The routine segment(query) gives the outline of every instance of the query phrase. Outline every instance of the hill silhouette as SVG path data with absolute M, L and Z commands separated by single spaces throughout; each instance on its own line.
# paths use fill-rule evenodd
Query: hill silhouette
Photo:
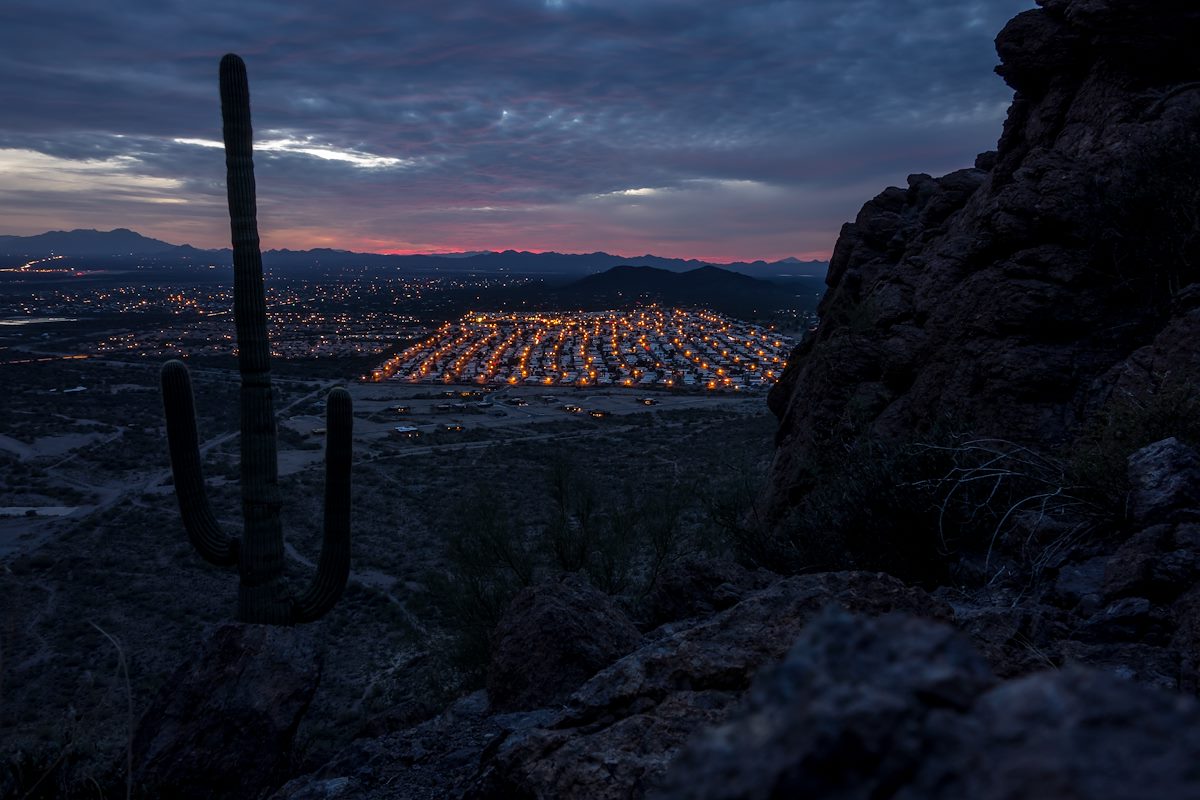
M 52 231 L 32 236 L 0 236 L 0 252 L 32 256 L 47 256 L 51 254 L 86 257 L 108 257 L 122 255 L 134 255 L 138 256 L 172 254 L 182 249 L 194 251 L 189 245 L 177 245 L 145 236 L 124 227 L 108 231 L 99 231 L 91 229 L 78 229 L 67 231 Z
M 629 308 L 654 303 L 669 306 L 698 306 L 740 317 L 761 317 L 782 309 L 813 308 L 823 287 L 821 281 L 815 278 L 770 281 L 752 277 L 714 266 L 706 266 L 680 273 L 659 268 L 625 264 L 586 277 L 565 285 L 507 291 L 496 296 L 503 297 L 504 305 L 520 303 L 531 307 L 594 310 Z
M 305 250 L 278 249 L 263 251 L 264 267 L 275 272 L 298 274 L 363 267 L 419 273 L 462 272 L 537 274 L 564 280 L 625 265 L 652 267 L 673 272 L 691 271 L 708 265 L 705 261 L 647 255 L 631 257 L 601 252 L 578 254 L 571 253 L 515 251 L 397 255 L 324 248 Z M 33 236 L 0 236 L 0 255 L 10 259 L 41 258 L 54 254 L 77 258 L 101 259 L 107 262 L 133 257 L 150 259 L 166 267 L 231 263 L 230 249 L 200 249 L 187 244 L 177 245 L 145 236 L 123 227 L 110 231 L 87 230 L 53 231 Z M 823 277 L 828 265 L 822 261 L 801 261 L 791 257 L 777 261 L 736 262 L 722 265 L 723 270 L 764 277 Z

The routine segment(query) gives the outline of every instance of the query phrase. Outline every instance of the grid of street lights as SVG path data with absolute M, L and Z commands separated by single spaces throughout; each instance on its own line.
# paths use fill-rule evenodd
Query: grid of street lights
M 427 337 L 384 362 L 372 372 L 371 380 L 455 384 L 662 388 L 720 391 L 751 391 L 765 389 L 776 381 L 795 342 L 762 325 L 738 321 L 709 311 L 652 307 L 628 311 L 557 313 L 469 312 L 456 322 L 447 322 Z

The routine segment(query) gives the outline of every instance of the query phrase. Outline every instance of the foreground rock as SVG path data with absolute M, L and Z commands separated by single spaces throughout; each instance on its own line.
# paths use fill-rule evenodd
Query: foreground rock
M 642 627 L 648 630 L 669 622 L 674 622 L 700 616 L 708 616 L 731 607 L 754 591 L 764 588 L 776 579 L 775 575 L 762 570 L 751 571 L 731 561 L 699 556 L 689 556 L 669 564 L 660 576 L 647 600 Z
M 883 574 L 839 573 L 792 577 L 746 595 L 739 603 L 714 616 L 665 625 L 648 635 L 638 648 L 598 673 L 576 690 L 565 706 L 498 715 L 481 694 L 466 698 L 439 717 L 405 731 L 356 743 L 318 773 L 293 780 L 275 796 L 280 799 L 503 797 L 609 798 L 639 796 L 665 769 L 679 748 L 696 729 L 724 720 L 761 667 L 778 662 L 806 624 L 830 603 L 871 616 L 899 610 L 934 619 L 950 619 L 949 608 L 919 589 L 910 588 Z
M 973 653 L 965 639 L 946 626 L 895 614 L 875 620 L 829 612 L 809 626 L 781 665 L 764 673 L 727 723 L 700 733 L 676 759 L 662 788 L 650 795 L 661 800 L 790 797 L 854 798 L 883 797 L 936 800 L 1026 798 L 1101 800 L 1200 796 L 1200 775 L 1193 766 L 1200 755 L 1200 705 L 1190 699 L 1137 686 L 1099 671 L 1079 668 L 1038 673 L 997 687 L 985 663 Z
M 486 685 L 493 708 L 500 711 L 530 710 L 562 702 L 579 686 L 594 674 L 634 649 L 641 639 L 641 634 L 610 597 L 592 587 L 581 574 L 571 574 L 551 583 L 528 587 L 519 592 L 501 619 L 492 637 L 492 653 Z
M 321 663 L 310 635 L 302 629 L 252 625 L 225 625 L 215 631 L 195 658 L 178 668 L 141 719 L 134 738 L 134 785 L 139 795 L 189 799 L 262 796 L 285 780 L 292 763 L 293 739 L 320 681 Z
M 782 663 L 763 672 L 729 721 L 699 734 L 674 761 L 664 787 L 655 797 L 707 799 L 742 797 L 886 797 L 906 783 L 916 767 L 936 752 L 928 732 L 934 716 L 968 711 L 978 697 L 996 682 L 991 670 L 963 636 L 945 625 L 897 613 L 873 620 L 839 611 L 827 611 L 805 629 Z
M 898 610 L 931 618 L 950 619 L 949 609 L 926 594 L 884 575 L 848 572 L 793 577 L 750 595 L 729 610 L 677 630 L 665 625 L 656 638 L 593 677 L 572 696 L 566 708 L 531 727 L 522 719 L 491 748 L 466 797 L 497 797 L 624 798 L 640 795 L 661 776 L 679 748 L 696 729 L 723 721 L 759 669 L 780 659 L 807 623 L 829 604 L 872 616 Z
M 1006 798 L 1100 800 L 1200 797 L 1200 705 L 1195 699 L 1135 684 L 1108 671 L 1077 666 L 1040 671 L 1002 683 L 962 633 L 944 623 L 945 606 L 884 576 L 839 572 L 786 579 L 710 619 L 660 630 L 643 645 L 584 684 L 564 707 L 497 715 L 482 692 L 467 697 L 433 720 L 379 739 L 358 742 L 316 774 L 294 780 L 274 796 L 280 800 L 333 800 L 337 798 L 559 798 L 566 800 L 652 797 L 660 800 L 793 797 L 1002 800 Z

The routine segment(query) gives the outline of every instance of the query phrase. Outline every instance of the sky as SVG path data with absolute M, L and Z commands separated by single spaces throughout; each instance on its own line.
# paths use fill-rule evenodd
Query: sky
M 1032 0 L 346 0 L 335 3 L 300 0 L 53 0 L 3 0 L 0 17 L 0 233 L 30 235 L 54 229 L 127 227 L 167 241 L 203 247 L 229 246 L 216 67 L 223 53 L 236 52 L 247 61 L 255 132 L 260 232 L 264 247 L 322 247 L 400 253 L 519 249 L 689 257 L 717 261 L 828 257 L 842 223 L 887 185 L 902 185 L 910 172 L 943 173 L 970 165 L 977 153 L 994 148 L 1012 93 L 995 74 L 994 36 L 1009 18 L 1033 5 Z

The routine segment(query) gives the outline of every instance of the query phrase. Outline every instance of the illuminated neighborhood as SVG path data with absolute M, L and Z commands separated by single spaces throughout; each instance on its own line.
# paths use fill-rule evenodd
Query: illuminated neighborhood
M 736 391 L 764 390 L 776 381 L 794 342 L 766 326 L 740 322 L 712 312 L 652 307 L 628 311 L 556 313 L 469 312 L 458 321 L 444 323 L 430 335 L 384 362 L 370 376 L 371 380 L 455 384 L 595 386 Z

